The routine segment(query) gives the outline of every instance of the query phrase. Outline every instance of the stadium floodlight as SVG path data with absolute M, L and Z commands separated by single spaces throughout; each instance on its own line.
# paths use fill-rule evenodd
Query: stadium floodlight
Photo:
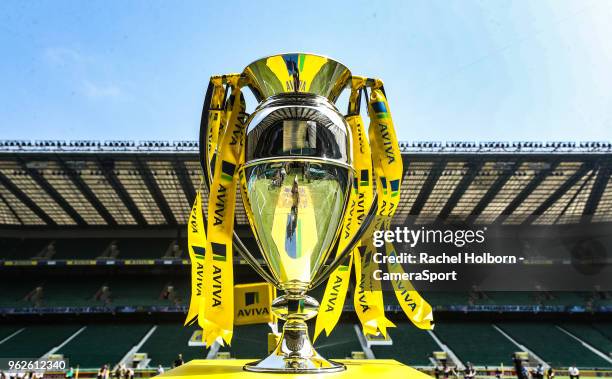
M 612 144 L 608 141 L 584 141 L 579 143 L 579 146 L 584 149 L 590 152 L 609 152 L 612 147 Z
M 173 141 L 172 145 L 177 148 L 190 150 L 195 149 L 197 149 L 199 145 L 197 141 L 189 140 L 185 140 L 181 141 Z
M 171 146 L 169 141 L 159 140 L 147 140 L 145 141 L 139 141 L 137 148 L 140 149 L 145 148 L 143 149 L 160 148 L 166 148 Z
M 28 146 L 32 146 L 30 141 L 22 140 L 3 140 L 5 141 L 0 141 L 0 146 L 9 147 L 9 148 L 14 147 L 19 148 Z
M 54 150 L 48 148 L 57 148 L 66 147 L 67 145 L 66 141 L 58 140 L 35 140 L 34 143 L 34 147 L 38 148 L 41 150 L 45 151 L 50 150 Z
M 125 150 L 131 147 L 134 147 L 135 145 L 134 141 L 126 140 L 107 140 L 106 142 L 105 140 L 103 146 L 119 150 Z
M 72 140 L 68 143 L 70 147 L 79 148 L 85 148 L 100 147 L 100 143 L 99 141 L 91 140 Z

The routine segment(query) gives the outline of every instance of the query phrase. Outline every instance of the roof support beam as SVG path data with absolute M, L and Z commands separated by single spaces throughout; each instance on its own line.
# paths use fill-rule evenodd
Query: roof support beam
M 588 163 L 583 163 L 579 169 L 558 188 L 542 203 L 532 212 L 531 216 L 539 216 L 546 212 L 552 205 L 556 202 L 582 178 L 586 175 L 588 171 L 592 169 L 592 165 Z
M 518 169 L 519 169 L 522 163 L 522 159 L 518 159 L 514 164 L 512 168 L 506 170 L 500 175 L 498 177 L 484 195 L 479 201 L 475 208 L 471 211 L 470 215 L 467 217 L 466 222 L 470 224 L 473 224 L 486 208 L 496 197 L 501 190 L 506 184 L 516 171 Z
M 190 179 L 189 173 L 184 161 L 177 159 L 172 162 L 174 170 L 180 183 L 188 202 L 190 205 L 194 201 L 196 194 L 194 187 Z
M 62 208 L 64 212 L 74 220 L 76 224 L 82 226 L 87 224 L 85 220 L 82 217 L 69 203 L 43 176 L 38 170 L 27 167 L 26 163 L 21 159 L 18 160 L 23 170 L 25 170 L 36 183 Z
M 409 213 L 410 216 L 415 216 L 419 215 L 426 202 L 439 179 L 446 165 L 446 159 L 441 159 L 433 165 L 430 170 L 429 174 L 420 190 L 418 195 L 413 204 Z
M 85 182 L 81 178 L 75 169 L 69 167 L 66 163 L 62 158 L 58 156 L 57 161 L 62 170 L 67 173 L 67 175 L 71 181 L 80 191 L 87 200 L 96 210 L 109 226 L 116 226 L 117 224 L 116 220 L 112 216 Z
M 0 194 L 0 203 L 3 203 L 6 207 L 8 209 L 18 222 L 19 224 L 24 225 L 24 223 L 17 213 L 14 209 L 12 205 L 6 200 L 2 194 Z
M 0 182 L 5 187 L 19 200 L 25 205 L 35 214 L 48 225 L 53 226 L 57 225 L 55 221 L 43 210 L 26 194 L 8 178 L 0 171 Z
M 177 223 L 175 218 L 153 175 L 152 171 L 150 170 L 148 166 L 139 159 L 135 159 L 135 163 L 148 189 L 161 212 L 165 219 L 168 225 L 176 225 Z
M 600 163 L 596 178 L 586 203 L 583 212 L 583 221 L 589 221 L 595 213 L 599 204 L 601 198 L 604 192 L 608 182 L 610 180 L 611 168 L 610 164 L 604 164 Z
M 102 161 L 99 157 L 98 160 L 98 164 L 104 176 L 126 207 L 130 212 L 132 216 L 139 226 L 143 226 L 147 225 L 147 222 L 127 191 L 121 183 L 114 170 L 114 160 L 110 159 Z
M 559 164 L 559 160 L 555 160 L 555 161 L 551 163 L 549 168 L 543 169 L 537 173 L 534 177 L 522 190 L 510 203 L 501 213 L 495 222 L 496 223 L 502 223 L 506 220 L 508 216 L 512 214 L 550 174 L 556 170 Z
M 439 221 L 445 221 L 466 191 L 473 182 L 478 175 L 482 169 L 484 165 L 484 161 L 481 161 L 468 165 L 468 172 L 462 178 L 447 201 L 445 205 L 438 216 Z

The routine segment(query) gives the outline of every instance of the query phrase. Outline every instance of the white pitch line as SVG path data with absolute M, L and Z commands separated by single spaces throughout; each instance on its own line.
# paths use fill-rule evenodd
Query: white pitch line
M 426 330 L 426 331 L 432 338 L 435 342 L 447 355 L 455 364 L 456 366 L 459 370 L 463 370 L 465 369 L 465 365 L 463 363 L 458 357 L 452 350 L 449 346 L 443 343 L 432 330 Z
M 588 349 L 605 360 L 610 363 L 612 363 L 612 359 L 602 352 L 598 350 L 598 349 L 584 341 L 577 336 L 561 327 L 557 325 L 556 326 L 557 328 L 564 333 L 581 343 L 584 347 Z
M 18 334 L 22 332 L 25 328 L 21 328 L 5 338 L 0 341 L 0 344 L 2 344 Z
M 143 338 L 126 353 L 120 361 L 115 367 L 116 367 L 122 364 L 126 364 L 132 357 L 135 353 L 139 352 L 140 349 L 154 332 L 155 332 L 158 326 L 154 325 L 144 336 Z
M 526 347 L 526 346 L 521 344 L 507 333 L 501 329 L 501 328 L 494 324 L 492 324 L 492 327 L 496 330 L 512 343 L 520 349 L 525 352 L 526 352 L 542 365 L 545 370 L 549 368 L 549 365 L 546 363 L 547 362 L 537 355 L 531 350 Z
M 70 336 L 59 345 L 53 348 L 41 357 L 41 359 L 45 359 L 49 357 L 52 353 L 53 354 L 58 351 L 87 328 L 84 326 L 78 330 L 73 334 Z
M 367 342 L 364 335 L 363 334 L 361 329 L 356 323 L 354 326 L 355 333 L 356 331 L 357 338 L 365 355 L 367 359 L 375 359 L 375 356 L 372 349 L 367 346 Z
M 215 340 L 208 352 L 206 358 L 207 359 L 215 359 L 218 352 L 221 346 L 217 340 Z

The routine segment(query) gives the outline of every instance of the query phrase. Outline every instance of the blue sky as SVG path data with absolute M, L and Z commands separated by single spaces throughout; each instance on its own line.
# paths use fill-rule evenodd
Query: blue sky
M 9 1 L 0 6 L 0 139 L 85 139 L 180 140 L 197 138 L 202 99 L 210 74 L 237 72 L 254 59 L 279 52 L 304 51 L 328 55 L 345 63 L 354 73 L 383 78 L 400 139 L 410 141 L 612 140 L 612 1 L 527 1 L 345 1 L 298 2 L 220 1 Z

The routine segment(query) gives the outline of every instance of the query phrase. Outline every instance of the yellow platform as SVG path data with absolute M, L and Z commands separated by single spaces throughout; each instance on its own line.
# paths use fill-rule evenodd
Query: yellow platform
M 229 360 L 193 360 L 177 368 L 168 371 L 155 378 L 172 379 L 193 379 L 207 376 L 226 379 L 263 378 L 274 377 L 278 379 L 290 379 L 298 378 L 303 379 L 317 377 L 333 379 L 342 378 L 358 379 L 363 378 L 371 379 L 375 378 L 418 379 L 431 379 L 431 377 L 417 370 L 393 360 L 335 360 L 346 365 L 348 370 L 342 372 L 325 374 L 273 374 L 246 372 L 241 368 L 247 363 L 255 360 L 231 359 Z

